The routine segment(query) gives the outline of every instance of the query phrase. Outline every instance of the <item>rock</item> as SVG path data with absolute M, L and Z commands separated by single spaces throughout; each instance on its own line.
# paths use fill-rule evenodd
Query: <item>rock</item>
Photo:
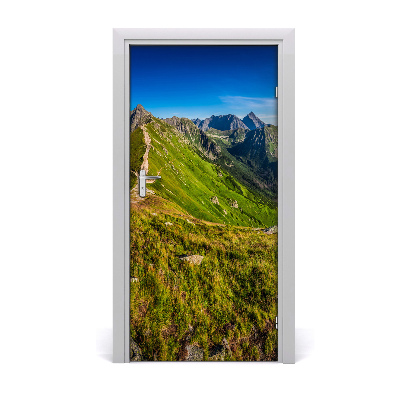
M 131 283 L 135 283 L 139 281 L 140 280 L 136 277 L 132 277 L 131 279 Z
M 180 260 L 188 262 L 195 265 L 200 265 L 204 257 L 205 256 L 197 255 L 186 255 L 188 256 L 183 256 L 179 257 Z
M 227 215 L 227 211 L 224 209 L 223 208 L 223 212 L 226 216 Z
M 165 225 L 167 226 L 171 226 L 174 224 L 170 222 L 165 222 Z
M 273 227 L 269 227 L 265 229 L 264 228 L 264 232 L 267 234 L 274 234 L 278 232 L 278 226 L 271 226 Z
M 151 215 L 156 216 L 157 216 L 157 213 L 151 213 Z
M 238 204 L 237 200 L 230 200 L 230 204 L 229 204 L 232 208 L 236 208 L 236 209 L 238 208 Z
M 131 111 L 130 119 L 131 131 L 132 133 L 138 126 L 145 125 L 152 121 L 152 114 L 144 109 L 142 105 L 138 104 L 136 108 L 135 109 Z
M 209 355 L 208 359 L 211 361 L 224 361 L 225 353 L 225 349 L 223 345 L 215 345 L 209 349 Z
M 217 196 L 215 196 L 211 198 L 210 201 L 214 204 L 220 205 L 219 204 L 219 202 Z
M 196 345 L 187 345 L 185 349 L 187 353 L 187 357 L 186 357 L 185 361 L 203 361 L 204 356 L 204 352 L 202 348 Z
M 248 129 L 245 123 L 235 115 L 229 114 L 227 115 L 222 115 L 216 116 L 214 115 L 199 122 L 197 126 L 203 131 L 206 131 L 212 128 L 223 131 L 228 130 L 232 130 L 240 128 Z
M 213 346 L 209 349 L 209 355 L 208 359 L 211 361 L 224 361 L 225 357 L 230 353 L 229 349 L 229 345 L 227 340 L 228 339 L 224 338 L 221 343 Z
M 193 123 L 197 126 L 199 126 L 199 124 L 203 121 L 198 118 L 194 118 L 196 119 L 191 119 Z
M 252 112 L 250 112 L 247 116 L 242 119 L 242 122 L 251 130 L 258 129 L 256 128 L 261 128 L 266 125 L 263 121 L 262 121 Z
M 196 224 L 188 219 L 186 219 L 187 222 L 194 225 Z
M 142 359 L 142 352 L 138 344 L 131 339 L 130 348 L 130 360 L 133 361 L 141 361 Z

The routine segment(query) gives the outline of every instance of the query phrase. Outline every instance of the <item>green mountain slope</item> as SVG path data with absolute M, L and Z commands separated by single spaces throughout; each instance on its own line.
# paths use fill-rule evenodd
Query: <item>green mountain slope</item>
M 211 159 L 219 150 L 215 143 L 208 140 L 205 134 L 199 134 L 195 130 L 185 134 L 166 122 L 152 116 L 150 122 L 134 130 L 131 134 L 131 150 L 140 160 L 144 153 L 144 129 L 151 139 L 151 145 L 148 155 L 149 170 L 147 174 L 154 175 L 160 174 L 163 178 L 147 185 L 157 195 L 173 202 L 195 218 L 217 223 L 255 227 L 277 225 L 277 209 L 263 196 L 250 189 L 236 179 L 224 169 L 216 163 L 217 158 L 220 163 L 220 157 Z M 181 119 L 185 124 L 196 126 L 189 120 Z M 131 186 L 136 182 L 132 179 Z M 145 123 L 149 120 L 147 114 Z
M 228 152 L 244 163 L 246 163 L 254 173 L 264 181 L 265 181 L 272 192 L 277 193 L 278 175 L 278 132 L 276 126 L 264 126 L 264 127 L 256 129 L 247 133 L 243 142 L 239 143 L 228 149 Z
M 277 332 L 274 323 L 277 312 L 277 234 L 267 235 L 262 231 L 249 228 L 213 224 L 191 219 L 180 211 L 175 211 L 175 205 L 157 196 L 149 196 L 131 206 L 131 298 L 130 330 L 133 345 L 131 360 L 167 360 L 172 361 L 188 359 L 188 348 L 197 349 L 197 360 L 237 360 L 258 361 L 277 360 Z M 194 254 L 203 257 L 200 266 L 180 259 L 188 254 Z
M 277 194 L 277 177 L 274 173 L 275 169 L 275 164 L 263 164 L 259 169 L 257 160 L 266 158 L 266 150 L 265 145 L 261 148 L 257 141 L 250 140 L 254 135 L 258 137 L 259 133 L 262 129 L 251 131 L 241 128 L 233 130 L 223 131 L 212 128 L 205 132 L 201 131 L 191 120 L 184 118 L 173 117 L 163 120 L 177 129 L 189 139 L 190 143 L 211 162 L 219 166 L 230 175 L 269 204 L 276 204 Z M 268 146 L 272 145 L 276 148 L 277 137 L 271 134 L 266 136 Z M 254 146 L 256 152 L 248 157 L 246 151 L 249 146 Z M 240 153 L 241 145 L 244 145 L 243 152 L 243 157 L 235 153 Z M 276 127 L 267 127 L 270 132 L 276 131 Z M 255 153 L 256 157 L 252 158 Z M 237 150 L 232 152 L 232 149 Z
M 241 137 L 248 134 L 248 132 L 234 132 L 227 138 L 223 135 L 213 137 L 212 139 L 220 149 L 220 156 L 214 161 L 237 180 L 253 192 L 264 199 L 269 204 L 276 204 L 277 194 L 277 189 L 274 183 L 274 179 L 270 180 L 265 179 L 267 171 L 264 171 L 262 176 L 257 169 L 253 167 L 253 164 L 244 157 L 238 156 L 230 152 L 234 145 L 239 142 L 239 146 L 242 142 Z
M 259 179 L 261 184 L 265 184 L 240 157 L 231 154 L 228 150 L 236 145 L 245 143 L 248 130 L 226 132 L 216 131 L 202 132 L 187 118 L 157 119 L 140 106 L 131 113 L 130 157 L 131 177 L 130 234 L 130 360 L 135 361 L 172 360 L 258 361 L 277 360 L 277 332 L 274 323 L 277 312 L 277 260 L 278 254 L 277 233 L 268 234 L 262 229 L 253 229 L 277 224 L 277 208 L 268 200 L 269 188 L 261 190 L 253 179 Z M 161 175 L 162 179 L 148 184 L 148 195 L 142 199 L 137 196 L 137 171 L 148 168 L 149 175 Z

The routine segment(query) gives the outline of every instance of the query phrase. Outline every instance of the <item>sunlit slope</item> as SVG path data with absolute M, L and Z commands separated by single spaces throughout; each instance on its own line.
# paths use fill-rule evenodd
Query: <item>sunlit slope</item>
M 175 203 L 194 217 L 212 222 L 255 227 L 277 225 L 277 209 L 269 206 L 263 198 L 245 187 L 219 166 L 213 163 L 197 150 L 189 139 L 172 126 L 152 116 L 152 121 L 143 126 L 151 138 L 151 145 L 148 156 L 149 166 L 148 175 L 161 175 L 162 179 L 148 185 L 149 189 L 154 191 L 158 195 Z M 144 149 L 143 142 L 143 132 L 138 127 L 131 135 L 131 150 L 140 157 L 140 149 Z
M 192 218 L 169 201 L 153 195 L 132 204 L 130 225 L 131 255 L 130 274 L 131 306 L 130 323 L 132 340 L 141 348 L 141 360 L 186 360 L 185 350 L 189 345 L 201 350 L 199 360 L 277 360 L 277 332 L 274 323 L 277 312 L 277 234 L 267 235 L 263 231 L 250 228 L 209 223 Z M 202 259 L 198 265 L 181 260 L 186 255 L 196 255 Z

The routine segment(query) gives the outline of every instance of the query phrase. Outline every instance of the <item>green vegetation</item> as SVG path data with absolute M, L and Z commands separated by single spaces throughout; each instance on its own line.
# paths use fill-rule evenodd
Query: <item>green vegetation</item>
M 269 142 L 269 153 L 272 155 L 274 155 L 276 150 L 277 146 L 275 143 L 271 142 Z
M 182 134 L 178 134 L 174 128 L 157 119 L 155 123 L 147 124 L 145 128 L 151 137 L 152 148 L 149 153 L 149 175 L 161 174 L 162 179 L 148 186 L 159 196 L 174 202 L 194 217 L 213 222 L 244 226 L 259 227 L 277 225 L 277 209 L 263 196 L 249 189 L 225 171 L 219 165 L 211 163 L 208 159 L 189 144 L 187 138 Z M 232 200 L 237 201 L 237 208 L 232 206 Z M 219 203 L 210 200 L 216 197 Z
M 144 160 L 146 148 L 144 132 L 152 139 L 148 154 L 149 175 L 161 175 L 162 179 L 148 184 L 148 196 L 141 200 L 132 191 L 130 228 L 131 319 L 131 337 L 141 354 L 135 359 L 150 360 L 186 360 L 189 346 L 197 346 L 197 356 L 205 360 L 277 360 L 277 332 L 274 327 L 274 320 L 277 313 L 277 234 L 266 235 L 261 228 L 277 225 L 277 206 L 270 200 L 273 196 L 265 183 L 260 185 L 250 167 L 229 152 L 223 137 L 211 138 L 198 130 L 190 120 L 174 118 L 170 120 L 180 131 L 164 121 L 147 114 L 145 122 L 131 133 L 130 147 L 131 188 L 135 187 L 137 180 L 136 174 Z M 183 260 L 184 256 L 200 257 L 200 263 L 191 263 Z M 238 132 L 230 143 L 234 144 L 244 136 L 244 132 Z
M 272 142 L 277 146 L 277 127 L 273 126 L 261 128 L 251 131 L 240 128 L 235 130 L 221 131 L 213 128 L 204 133 L 198 129 L 192 121 L 186 118 L 173 117 L 162 121 L 152 117 L 156 121 L 162 123 L 166 122 L 176 128 L 186 140 L 191 148 L 207 161 L 217 165 L 243 185 L 272 208 L 276 207 L 277 194 L 276 159 L 270 154 L 266 154 L 266 142 Z
M 231 142 L 227 144 L 225 140 L 220 138 L 215 138 L 211 139 L 221 148 L 221 155 L 215 162 L 225 171 L 231 175 L 242 184 L 248 188 L 253 193 L 254 193 L 272 208 L 276 208 L 276 193 L 274 193 L 274 184 L 269 184 L 264 180 L 259 178 L 261 177 L 252 166 L 254 162 L 254 159 L 245 159 L 234 155 L 229 152 L 231 144 L 233 145 L 237 142 Z
M 137 177 L 136 172 L 137 174 L 143 161 L 143 153 L 144 155 L 146 145 L 145 144 L 143 134 L 143 130 L 139 127 L 131 133 L 130 138 L 130 188 L 133 188 L 137 181 Z
M 266 184 L 268 191 L 273 194 L 273 198 L 277 198 L 278 184 L 278 172 L 277 157 L 278 135 L 277 127 L 271 125 L 248 132 L 244 141 L 226 149 L 229 153 L 245 165 L 249 166 L 251 173 L 257 177 L 256 180 L 261 186 L 261 192 L 263 184 Z
M 261 230 L 207 223 L 193 218 L 169 202 L 154 195 L 134 204 L 131 213 L 131 296 L 131 337 L 141 348 L 144 360 L 179 360 L 186 344 L 199 345 L 204 351 L 204 360 L 209 359 L 211 349 L 226 339 L 230 347 L 224 360 L 277 360 L 277 332 L 274 328 L 274 321 L 277 311 L 277 235 L 267 235 Z M 199 266 L 178 259 L 181 255 L 197 254 L 205 257 Z

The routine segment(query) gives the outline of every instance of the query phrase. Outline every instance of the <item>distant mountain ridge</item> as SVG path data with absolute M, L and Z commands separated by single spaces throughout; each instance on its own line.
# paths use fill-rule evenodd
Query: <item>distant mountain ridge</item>
M 249 114 L 242 119 L 242 122 L 251 130 L 257 129 L 266 126 L 266 124 L 262 121 L 252 112 L 249 113 Z
M 277 211 L 269 183 L 264 181 L 253 172 L 252 167 L 246 163 L 248 155 L 247 149 L 236 149 L 240 156 L 236 156 L 229 153 L 231 145 L 208 134 L 199 129 L 190 119 L 174 117 L 165 119 L 156 118 L 139 104 L 131 113 L 130 156 L 130 189 L 133 190 L 137 184 L 137 174 L 146 159 L 148 175 L 161 175 L 163 179 L 155 181 L 151 186 L 152 194 L 173 203 L 175 209 L 188 213 L 195 218 L 216 223 L 229 223 L 236 226 L 253 227 L 277 225 Z
M 186 118 L 179 118 L 175 116 L 171 118 L 167 118 L 163 120 L 168 124 L 175 127 L 176 129 L 187 137 L 193 145 L 196 148 L 202 153 L 206 155 L 210 160 L 214 160 L 220 155 L 221 151 L 220 147 L 215 144 L 202 130 L 198 129 L 192 121 Z
M 218 118 L 219 125 L 214 124 L 221 129 L 209 127 L 206 132 L 195 125 L 201 120 L 194 121 L 187 118 L 174 117 L 162 119 L 156 118 L 139 104 L 130 114 L 132 134 L 136 129 L 153 124 L 167 143 L 171 140 L 171 134 L 176 135 L 183 147 L 190 148 L 221 171 L 228 173 L 232 178 L 252 191 L 256 192 L 265 200 L 270 199 L 275 202 L 277 194 L 277 148 L 278 144 L 277 127 L 273 125 L 265 124 L 261 127 L 251 130 L 238 117 L 231 114 L 226 115 L 230 118 Z M 253 113 L 249 113 L 245 118 L 250 126 L 256 126 L 260 124 L 259 120 Z M 238 126 L 246 126 L 244 127 L 224 130 L 220 128 Z M 166 144 L 163 146 L 169 151 Z M 226 127 L 222 124 L 226 122 Z M 144 142 L 140 145 L 144 146 Z
M 203 131 L 207 131 L 213 128 L 222 131 L 232 130 L 239 129 L 247 129 L 252 130 L 257 129 L 263 127 L 267 125 L 262 121 L 252 112 L 251 112 L 242 119 L 233 114 L 221 115 L 217 116 L 213 115 L 211 117 L 201 120 L 198 118 L 191 120 L 197 127 Z
M 277 193 L 278 165 L 278 134 L 276 126 L 264 126 L 248 132 L 243 142 L 241 142 L 228 149 L 229 152 L 243 162 L 250 166 L 253 171 L 261 178 L 262 178 L 269 183 L 271 188 Z

